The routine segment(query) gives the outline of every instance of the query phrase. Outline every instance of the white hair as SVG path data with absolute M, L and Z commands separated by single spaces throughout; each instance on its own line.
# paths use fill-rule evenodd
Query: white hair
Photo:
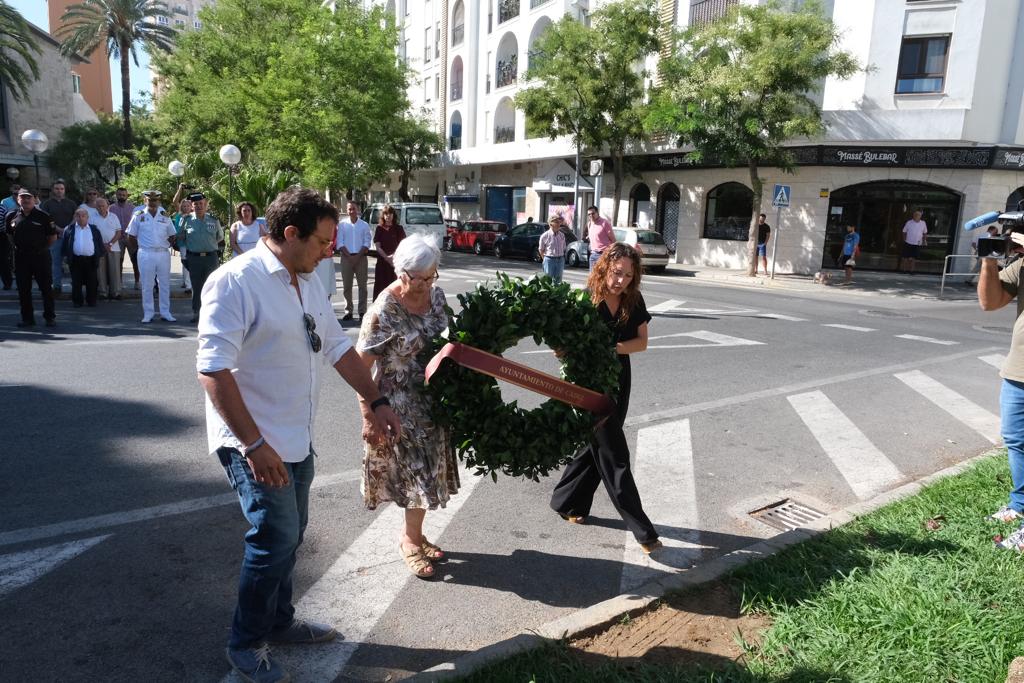
M 414 234 L 408 236 L 400 242 L 393 256 L 394 267 L 396 274 L 407 273 L 430 273 L 436 270 L 440 262 L 441 254 L 439 247 L 434 238 L 420 234 Z

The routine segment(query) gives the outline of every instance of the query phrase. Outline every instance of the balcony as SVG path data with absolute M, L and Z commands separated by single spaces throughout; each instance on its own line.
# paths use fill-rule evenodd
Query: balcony
M 698 26 L 714 22 L 724 17 L 730 7 L 737 5 L 740 0 L 702 0 L 690 6 L 689 23 L 690 26 Z
M 495 80 L 497 89 L 506 86 L 516 83 L 517 79 L 517 55 L 511 54 L 506 61 L 498 60 L 496 67 L 496 75 Z
M 498 11 L 498 25 L 520 16 L 520 0 L 499 0 Z
M 454 47 L 462 44 L 464 40 L 465 29 L 464 24 L 460 24 L 455 26 L 452 30 L 452 46 Z
M 514 126 L 509 126 L 505 127 L 495 127 L 495 134 L 494 143 L 499 144 L 506 143 L 515 141 L 515 131 Z
M 462 82 L 453 82 L 451 85 L 450 97 L 450 101 L 454 102 L 461 100 L 463 95 Z

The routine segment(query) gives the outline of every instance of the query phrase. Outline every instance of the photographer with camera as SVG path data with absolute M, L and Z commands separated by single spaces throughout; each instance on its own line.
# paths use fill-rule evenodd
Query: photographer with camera
M 991 250 L 983 244 L 979 251 L 982 261 L 977 291 L 981 308 L 987 312 L 1001 309 L 1016 298 L 1017 315 L 1012 334 L 1009 352 L 1001 368 L 1002 383 L 1000 396 L 1001 434 L 1007 450 L 1012 484 L 1008 503 L 989 516 L 989 520 L 1006 523 L 1024 520 L 1024 314 L 1024 297 L 1018 296 L 1021 285 L 1021 272 L 1024 262 L 1019 256 L 1024 253 L 1024 233 L 1015 230 L 1010 233 L 1007 247 L 1003 253 Z M 999 543 L 1000 547 L 1024 551 L 1024 525 Z M 1000 272 L 997 261 L 1008 252 L 1018 257 Z

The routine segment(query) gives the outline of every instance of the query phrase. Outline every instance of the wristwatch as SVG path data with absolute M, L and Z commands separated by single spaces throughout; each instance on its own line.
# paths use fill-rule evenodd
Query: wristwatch
M 383 405 L 391 406 L 390 402 L 386 396 L 380 396 L 379 398 L 370 403 L 370 407 L 371 411 L 375 411 L 379 407 Z

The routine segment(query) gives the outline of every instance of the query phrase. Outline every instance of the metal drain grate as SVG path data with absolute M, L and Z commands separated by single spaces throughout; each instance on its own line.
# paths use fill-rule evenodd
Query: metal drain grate
M 752 517 L 771 527 L 784 531 L 794 530 L 825 516 L 825 513 L 788 498 L 747 513 Z
M 860 313 L 870 317 L 893 318 L 908 318 L 912 317 L 911 315 L 903 312 L 888 310 L 861 310 Z

